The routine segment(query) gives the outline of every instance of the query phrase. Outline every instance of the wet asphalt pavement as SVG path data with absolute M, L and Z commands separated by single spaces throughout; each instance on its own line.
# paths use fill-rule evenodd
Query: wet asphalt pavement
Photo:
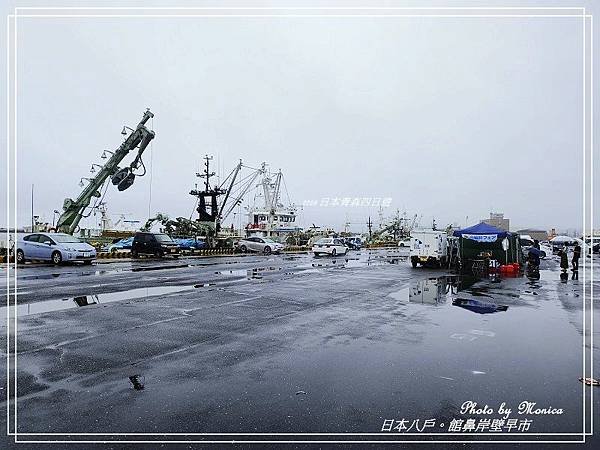
M 460 406 L 469 399 L 496 409 L 503 402 L 515 410 L 522 401 L 536 402 L 538 407 L 562 408 L 563 414 L 533 415 L 529 433 L 581 433 L 582 427 L 582 279 L 561 282 L 556 259 L 543 260 L 540 281 L 531 281 L 524 277 L 480 281 L 457 277 L 442 270 L 413 269 L 399 250 L 365 250 L 336 258 L 315 258 L 309 254 L 252 255 L 156 261 L 150 260 L 99 263 L 93 266 L 29 266 L 18 270 L 18 433 L 380 433 L 385 419 L 436 419 L 436 426 L 424 432 L 445 432 L 452 419 L 461 418 Z M 176 436 L 169 439 L 299 439 L 293 436 Z M 384 435 L 352 436 L 356 440 L 424 439 L 395 432 Z M 2 408 L 7 409 L 6 369 L 0 375 Z M 0 336 L 4 363 L 6 362 L 6 323 Z M 529 439 L 581 439 L 570 435 L 524 438 Z M 594 306 L 598 311 L 600 283 L 595 281 Z M 18 439 L 58 439 L 51 436 L 25 435 Z M 302 439 L 348 439 L 313 435 Z M 597 256 L 594 271 L 596 280 L 600 279 Z M 6 305 L 6 291 L 0 293 L 0 303 Z M 6 427 L 6 415 L 2 415 L 0 426 Z

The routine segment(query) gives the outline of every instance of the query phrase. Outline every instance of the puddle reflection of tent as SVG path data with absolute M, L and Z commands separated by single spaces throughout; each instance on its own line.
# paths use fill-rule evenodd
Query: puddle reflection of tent
M 502 311 L 507 311 L 508 306 L 478 301 L 479 300 L 457 298 L 453 301 L 453 305 L 466 309 L 475 313 L 482 314 L 487 314 L 494 313 Z

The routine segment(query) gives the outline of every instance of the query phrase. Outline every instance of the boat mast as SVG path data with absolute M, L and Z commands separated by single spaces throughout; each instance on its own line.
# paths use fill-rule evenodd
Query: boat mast
M 281 170 L 280 168 L 276 176 L 273 190 L 274 190 L 271 209 L 274 211 L 278 206 L 280 204 L 279 200 L 280 194 L 280 190 L 282 174 Z

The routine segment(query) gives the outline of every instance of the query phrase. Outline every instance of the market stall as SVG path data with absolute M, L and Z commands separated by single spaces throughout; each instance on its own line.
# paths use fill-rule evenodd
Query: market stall
M 519 235 L 515 233 L 511 233 L 482 222 L 476 225 L 463 229 L 455 231 L 453 235 L 459 238 L 459 251 L 463 269 L 471 270 L 474 264 L 480 266 L 482 270 L 487 271 L 487 265 L 483 265 L 483 261 L 496 261 L 500 265 L 521 264 L 523 259 L 519 240 Z

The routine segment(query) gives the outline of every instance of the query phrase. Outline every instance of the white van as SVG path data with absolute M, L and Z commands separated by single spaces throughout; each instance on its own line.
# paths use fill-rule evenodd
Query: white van
M 411 233 L 410 258 L 413 267 L 417 267 L 418 263 L 423 266 L 427 265 L 435 267 L 440 267 L 446 264 L 448 253 L 448 236 L 445 231 L 433 230 L 413 230 Z

